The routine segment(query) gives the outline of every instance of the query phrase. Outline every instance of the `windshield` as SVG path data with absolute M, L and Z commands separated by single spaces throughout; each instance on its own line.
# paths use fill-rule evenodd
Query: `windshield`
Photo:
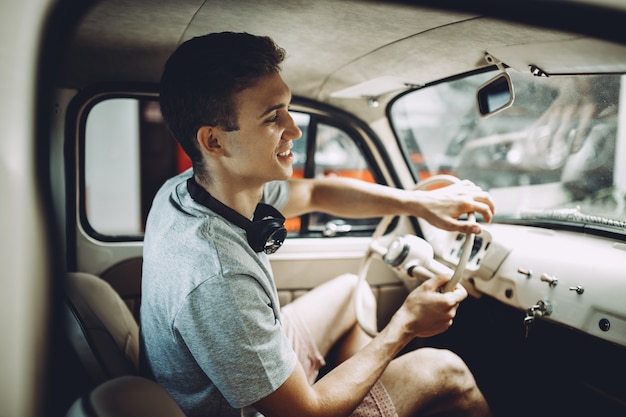
M 392 125 L 416 180 L 435 174 L 444 173 L 471 180 L 490 192 L 495 200 L 497 215 L 502 218 L 556 221 L 612 228 L 624 232 L 626 217 L 624 193 L 626 189 L 626 166 L 615 161 L 626 161 L 626 104 L 626 93 L 620 89 L 624 77 L 620 75 L 537 77 L 510 71 L 516 97 L 511 107 L 486 118 L 479 116 L 476 103 L 476 92 L 479 86 L 496 75 L 496 71 L 472 75 L 407 93 L 392 103 L 390 110 Z

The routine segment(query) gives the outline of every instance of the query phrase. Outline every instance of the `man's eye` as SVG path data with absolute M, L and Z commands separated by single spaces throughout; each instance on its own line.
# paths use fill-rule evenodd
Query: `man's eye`
M 275 114 L 269 118 L 268 117 L 267 122 L 272 123 L 277 121 L 279 117 L 277 112 L 276 114 Z

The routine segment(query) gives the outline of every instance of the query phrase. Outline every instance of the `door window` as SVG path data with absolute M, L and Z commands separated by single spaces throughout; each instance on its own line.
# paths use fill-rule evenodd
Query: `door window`
M 165 180 L 189 168 L 191 164 L 188 158 L 171 135 L 164 122 L 156 98 L 109 98 L 92 105 L 85 119 L 84 140 L 84 186 L 81 194 L 84 228 L 91 234 L 104 240 L 140 239 L 143 235 L 146 219 L 153 197 Z M 301 139 L 294 141 L 294 177 L 307 178 L 317 178 L 327 176 L 341 176 L 376 182 L 376 177 L 363 146 L 359 146 L 359 136 L 352 130 L 337 123 L 330 118 L 301 112 L 290 112 L 303 133 Z M 338 234 L 343 235 L 371 234 L 379 219 L 341 219 L 321 213 L 311 213 L 300 217 L 287 220 L 286 226 L 291 236 L 318 236 Z

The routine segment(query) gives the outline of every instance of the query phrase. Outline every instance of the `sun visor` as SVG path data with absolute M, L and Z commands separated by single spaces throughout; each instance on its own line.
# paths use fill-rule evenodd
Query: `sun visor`
M 489 49 L 488 53 L 496 57 L 508 66 L 520 72 L 527 72 L 531 68 L 541 71 L 544 75 L 555 75 L 597 73 L 617 73 L 626 72 L 626 46 L 596 39 L 582 38 L 575 38 L 550 42 L 541 42 L 495 47 Z

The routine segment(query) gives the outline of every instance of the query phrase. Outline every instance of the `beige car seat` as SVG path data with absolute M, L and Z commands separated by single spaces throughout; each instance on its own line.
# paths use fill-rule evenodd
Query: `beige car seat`
M 132 314 L 117 292 L 105 281 L 95 275 L 74 272 L 66 274 L 64 313 L 65 327 L 71 344 L 80 362 L 94 386 L 116 377 L 127 375 L 137 375 L 139 359 L 139 326 Z
M 149 417 L 184 417 L 182 410 L 163 388 L 154 381 L 138 376 L 139 352 L 139 326 L 131 312 L 119 295 L 106 281 L 92 274 L 75 272 L 66 274 L 64 312 L 65 326 L 70 343 L 92 384 L 84 395 L 73 402 L 65 417 Z
M 152 380 L 136 376 L 122 376 L 108 381 L 100 385 L 88 394 L 75 401 L 65 417 L 184 417 L 184 414 L 177 404 L 162 387 Z

